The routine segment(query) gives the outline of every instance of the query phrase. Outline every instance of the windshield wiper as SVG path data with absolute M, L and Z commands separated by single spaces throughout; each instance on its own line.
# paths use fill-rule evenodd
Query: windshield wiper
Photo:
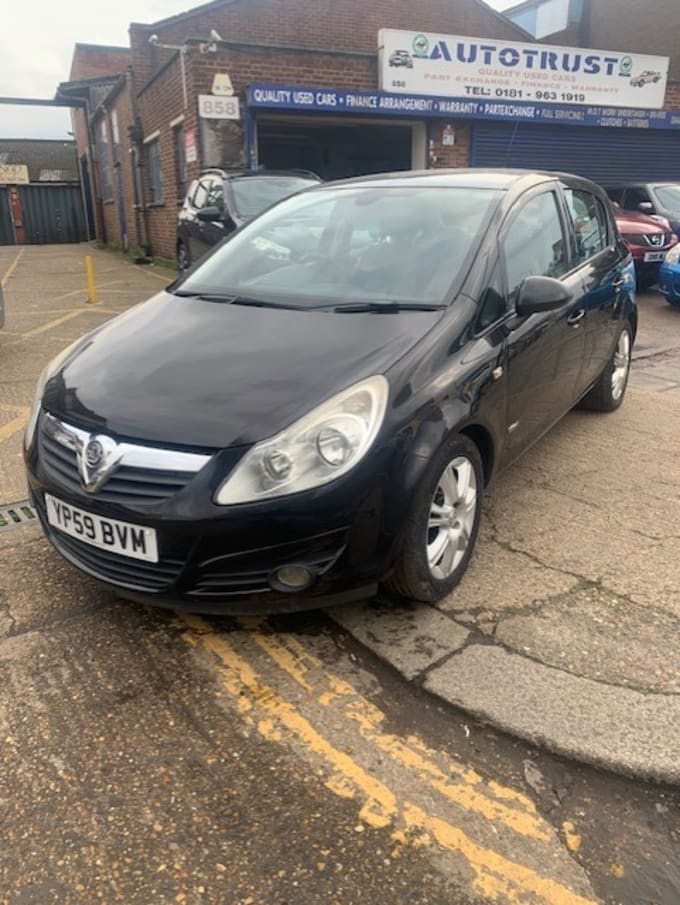
M 284 309 L 291 310 L 305 310 L 303 307 L 285 303 L 281 303 L 238 295 L 209 292 L 189 292 L 180 290 L 173 293 L 177 296 L 184 298 L 192 298 L 210 302 L 262 308 Z
M 437 304 L 424 304 L 400 302 L 386 301 L 370 301 L 351 303 L 346 303 L 334 306 L 332 310 L 337 313 L 384 313 L 415 312 L 429 312 L 442 310 L 448 306 Z

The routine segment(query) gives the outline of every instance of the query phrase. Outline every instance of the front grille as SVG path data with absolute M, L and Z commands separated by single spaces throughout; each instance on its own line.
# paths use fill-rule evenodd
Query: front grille
M 624 234 L 623 238 L 631 244 L 639 246 L 647 246 L 659 250 L 664 250 L 672 241 L 673 238 L 671 233 L 663 234 L 656 233 L 652 234 Z
M 145 469 L 121 465 L 101 488 L 96 493 L 97 500 L 125 505 L 145 505 L 162 502 L 184 488 L 195 475 L 195 472 L 188 472 Z M 60 443 L 45 430 L 41 428 L 40 435 L 39 456 L 46 474 L 61 487 L 68 491 L 82 495 L 84 491 L 78 471 L 76 451 Z
M 88 545 L 48 526 L 44 525 L 52 541 L 59 551 L 74 564 L 95 577 L 112 584 L 132 589 L 153 592 L 159 592 L 168 588 L 178 577 L 184 565 L 184 559 L 162 557 L 158 563 L 145 562 L 118 555 L 102 549 Z

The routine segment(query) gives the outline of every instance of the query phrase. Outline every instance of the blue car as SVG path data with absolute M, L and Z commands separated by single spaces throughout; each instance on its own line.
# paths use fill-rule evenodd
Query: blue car
M 660 267 L 658 285 L 661 292 L 670 304 L 675 306 L 680 307 L 680 244 L 670 250 L 667 254 L 665 260 Z

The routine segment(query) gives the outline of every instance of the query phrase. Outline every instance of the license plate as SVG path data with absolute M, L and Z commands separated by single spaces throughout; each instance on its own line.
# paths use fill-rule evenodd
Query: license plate
M 644 254 L 644 262 L 661 262 L 665 260 L 666 252 L 649 252 Z
M 153 529 L 99 516 L 82 510 L 45 493 L 45 501 L 48 522 L 53 527 L 89 545 L 123 556 L 150 562 L 158 562 L 158 553 L 156 531 Z

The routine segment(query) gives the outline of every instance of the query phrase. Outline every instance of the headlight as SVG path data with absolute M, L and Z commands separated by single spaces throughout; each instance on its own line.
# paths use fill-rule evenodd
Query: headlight
M 76 346 L 81 341 L 80 339 L 71 344 L 54 358 L 45 368 L 38 379 L 33 405 L 24 436 L 24 445 L 27 450 L 32 444 L 40 412 L 42 398 L 45 387 L 50 378 L 61 366 Z
M 214 499 L 218 505 L 229 505 L 269 499 L 306 490 L 329 483 L 352 469 L 367 453 L 379 430 L 384 418 L 389 390 L 386 378 L 379 375 L 362 381 L 330 399 L 275 437 L 257 444 L 247 453 L 218 491 Z
M 665 262 L 668 264 L 674 265 L 680 263 L 680 243 L 668 251 L 666 255 Z

